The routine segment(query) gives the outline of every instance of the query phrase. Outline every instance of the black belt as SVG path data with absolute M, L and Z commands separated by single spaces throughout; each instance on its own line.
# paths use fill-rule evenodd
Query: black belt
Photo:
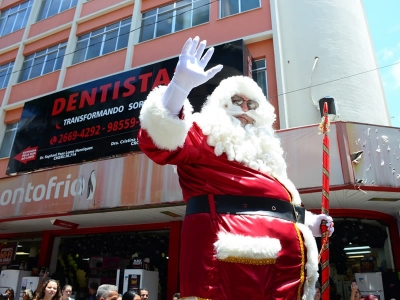
M 304 224 L 305 216 L 305 208 L 293 205 L 288 201 L 270 198 L 259 197 L 224 195 L 213 195 L 215 204 L 216 213 L 223 214 L 248 214 L 263 215 L 270 216 Z M 201 195 L 199 196 L 194 196 L 187 201 L 186 211 L 186 215 L 201 213 L 210 213 L 210 209 L 207 195 Z

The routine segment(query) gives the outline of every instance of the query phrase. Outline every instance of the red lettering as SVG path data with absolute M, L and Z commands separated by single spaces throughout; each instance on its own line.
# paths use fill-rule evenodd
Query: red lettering
M 127 97 L 132 95 L 135 92 L 136 88 L 133 84 L 136 80 L 136 78 L 134 77 L 130 77 L 125 80 L 123 85 L 128 91 L 123 93 L 123 97 Z
M 112 87 L 112 84 L 111 83 L 107 84 L 102 86 L 101 85 L 99 89 L 102 91 L 101 98 L 100 102 L 102 103 L 106 101 L 107 99 L 107 92 L 110 87 Z
M 151 76 L 152 78 L 152 72 L 148 72 L 150 73 L 141 74 L 139 77 L 139 78 L 142 82 L 141 86 L 141 90 L 139 91 L 143 92 L 146 92 L 147 90 L 148 84 L 148 80 Z
M 79 93 L 73 93 L 75 94 L 71 94 L 69 97 L 66 111 L 71 111 L 76 109 L 76 104 L 77 100 L 76 98 L 78 97 Z
M 164 68 L 159 70 L 153 84 L 152 89 L 153 89 L 158 86 L 162 84 L 166 86 L 169 84 L 170 80 L 168 73 L 166 68 Z
M 95 101 L 97 90 L 96 86 L 94 89 L 93 87 L 91 94 L 88 93 L 88 91 L 84 90 L 81 95 L 79 106 L 79 108 L 81 108 L 85 106 L 85 102 L 87 102 L 88 105 L 91 106 L 95 104 Z
M 66 100 L 63 98 L 57 98 L 54 102 L 52 111 L 51 115 L 54 116 L 62 112 L 65 107 L 66 103 Z
M 118 98 L 120 83 L 120 81 L 116 81 L 114 85 L 113 92 L 112 100 L 114 100 Z

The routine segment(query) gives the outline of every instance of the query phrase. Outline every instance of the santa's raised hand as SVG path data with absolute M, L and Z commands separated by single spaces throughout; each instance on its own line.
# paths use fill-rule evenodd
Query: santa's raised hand
M 177 115 L 181 109 L 184 101 L 192 89 L 206 82 L 210 79 L 224 67 L 222 65 L 218 65 L 206 71 L 205 69 L 215 49 L 212 47 L 202 56 L 203 53 L 206 46 L 206 41 L 204 40 L 199 43 L 200 39 L 196 35 L 195 39 L 189 38 L 183 46 L 175 72 L 175 73 L 162 98 L 162 102 L 165 108 L 167 108 L 173 115 Z
M 183 89 L 189 92 L 192 89 L 206 82 L 222 69 L 223 65 L 218 65 L 206 71 L 204 70 L 212 56 L 214 49 L 213 47 L 209 48 L 202 58 L 202 56 L 207 43 L 205 39 L 199 43 L 200 38 L 196 36 L 194 39 L 189 38 L 184 45 L 182 49 L 173 79 L 176 84 Z

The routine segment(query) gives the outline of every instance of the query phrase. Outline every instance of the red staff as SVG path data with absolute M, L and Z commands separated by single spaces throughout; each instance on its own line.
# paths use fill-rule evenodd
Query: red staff
M 323 142 L 323 163 L 322 186 L 322 213 L 328 215 L 329 215 L 329 189 L 330 185 L 329 181 L 330 165 L 329 149 L 330 145 L 328 134 L 329 129 L 328 106 L 327 102 L 324 103 L 323 111 L 324 115 L 321 123 L 319 127 L 324 135 Z M 330 291 L 329 280 L 330 276 L 329 257 L 329 229 L 326 225 L 326 221 L 321 222 L 321 234 L 322 232 L 321 241 L 322 246 L 319 257 L 319 261 L 321 262 L 322 270 L 322 300 L 330 300 Z

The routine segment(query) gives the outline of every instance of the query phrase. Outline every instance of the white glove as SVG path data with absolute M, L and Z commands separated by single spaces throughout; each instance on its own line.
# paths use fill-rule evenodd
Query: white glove
M 321 227 L 321 223 L 324 219 L 327 222 L 326 225 L 328 227 L 329 233 L 329 237 L 333 234 L 334 230 L 332 217 L 328 216 L 324 214 L 317 214 L 308 213 L 310 214 L 306 214 L 306 218 L 310 218 L 305 222 L 310 225 L 308 225 L 314 237 L 321 237 L 321 234 L 322 236 L 320 225 Z
M 182 49 L 176 69 L 173 77 L 162 97 L 162 102 L 165 108 L 166 108 L 170 111 L 172 115 L 178 115 L 182 107 L 185 100 L 192 89 L 206 82 L 222 69 L 223 65 L 218 65 L 207 71 L 203 71 L 211 58 L 214 51 L 213 46 L 208 50 L 202 58 L 201 57 L 206 46 L 206 41 L 202 41 L 199 45 L 199 37 L 197 36 L 192 40 L 190 37 L 186 42 Z

